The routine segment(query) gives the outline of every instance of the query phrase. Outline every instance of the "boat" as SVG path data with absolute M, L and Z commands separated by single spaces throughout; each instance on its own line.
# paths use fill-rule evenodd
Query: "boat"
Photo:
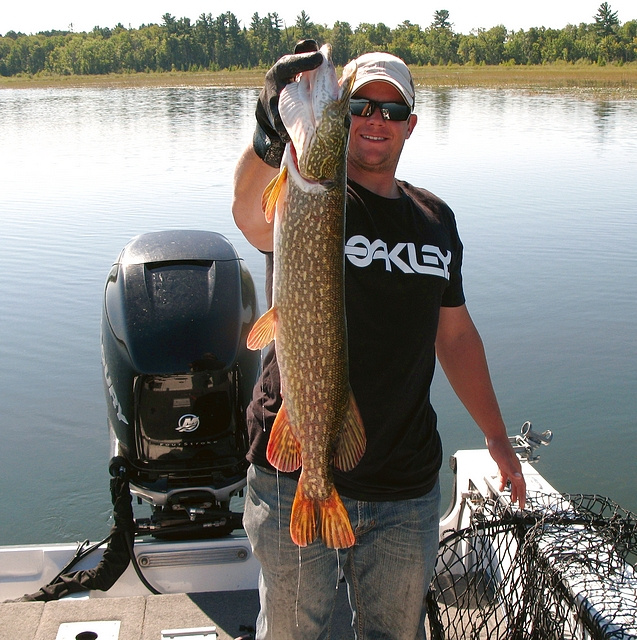
M 103 541 L 0 547 L 0 638 L 25 639 L 133 640 L 144 638 L 201 638 L 225 640 L 253 638 L 258 603 L 257 588 L 259 566 L 241 526 L 241 502 L 245 485 L 247 438 L 243 416 L 261 367 L 260 355 L 245 349 L 245 338 L 258 314 L 254 283 L 246 266 L 224 235 L 200 230 L 169 230 L 138 235 L 124 247 L 106 278 L 101 329 L 101 354 L 111 451 L 110 464 L 114 527 Z M 509 489 L 499 487 L 497 468 L 486 449 L 457 451 L 450 459 L 454 482 L 452 502 L 440 521 L 440 550 L 427 606 L 428 638 L 447 638 L 637 638 L 637 517 L 605 497 L 561 494 L 536 470 L 540 449 L 552 442 L 552 431 L 536 432 L 528 421 L 510 440 L 519 456 L 527 482 L 527 508 L 522 511 L 512 504 Z M 352 638 L 345 588 L 339 588 L 333 638 Z

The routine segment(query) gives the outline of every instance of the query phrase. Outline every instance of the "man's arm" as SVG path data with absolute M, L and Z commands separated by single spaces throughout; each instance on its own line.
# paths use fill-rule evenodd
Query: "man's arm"
M 510 480 L 513 502 L 518 501 L 521 508 L 525 506 L 526 486 L 521 470 L 521 465 L 508 439 L 506 429 L 492 385 L 482 341 L 465 305 L 458 307 L 441 307 L 439 325 L 436 341 L 437 356 L 448 379 L 455 392 L 484 434 L 489 452 L 499 467 L 502 489 Z
M 261 251 L 272 251 L 273 245 L 273 225 L 267 222 L 261 204 L 262 195 L 267 185 L 278 174 L 278 169 L 272 167 L 265 163 L 255 152 L 251 143 L 243 152 L 235 168 L 232 213 L 237 226 L 251 244 Z
M 296 43 L 294 54 L 282 56 L 265 75 L 264 87 L 260 93 L 255 112 L 257 122 L 252 142 L 241 156 L 235 169 L 232 211 L 236 223 L 249 242 L 262 251 L 273 251 L 273 232 L 272 225 L 266 222 L 261 204 L 262 194 L 269 183 L 277 174 L 286 143 L 290 139 L 281 119 L 278 108 L 279 95 L 285 86 L 294 80 L 298 74 L 317 68 L 324 61 L 315 40 L 308 39 Z

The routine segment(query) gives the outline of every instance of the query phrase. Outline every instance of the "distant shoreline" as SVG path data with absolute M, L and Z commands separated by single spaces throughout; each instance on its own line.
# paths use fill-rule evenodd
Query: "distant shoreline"
M 479 88 L 496 89 L 519 89 L 531 92 L 553 91 L 575 93 L 603 98 L 637 98 L 637 62 L 623 65 L 565 64 L 554 63 L 546 65 L 525 66 L 509 65 L 490 66 L 482 65 L 412 66 L 411 70 L 417 87 Z M 172 87 L 227 87 L 258 88 L 262 86 L 265 69 L 198 72 L 133 73 L 98 75 L 80 75 L 58 76 L 47 75 L 0 77 L 0 89 L 99 88 Z

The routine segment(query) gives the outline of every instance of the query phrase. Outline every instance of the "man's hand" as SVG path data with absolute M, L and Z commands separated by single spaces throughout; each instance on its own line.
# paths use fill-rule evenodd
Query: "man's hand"
M 511 484 L 511 499 L 513 503 L 518 502 L 520 509 L 524 509 L 526 498 L 526 483 L 522 473 L 520 462 L 511 445 L 508 438 L 497 438 L 486 438 L 486 444 L 491 456 L 497 464 L 500 472 L 500 490 L 504 489 L 509 481 Z
M 292 81 L 300 73 L 317 68 L 322 62 L 322 55 L 318 51 L 318 44 L 313 40 L 303 40 L 296 45 L 294 54 L 284 56 L 266 73 L 264 86 L 258 100 L 255 114 L 257 122 L 253 138 L 253 146 L 256 153 L 264 162 L 273 167 L 279 167 L 285 146 L 289 140 L 289 136 L 282 122 L 278 109 L 279 96 L 283 88 Z

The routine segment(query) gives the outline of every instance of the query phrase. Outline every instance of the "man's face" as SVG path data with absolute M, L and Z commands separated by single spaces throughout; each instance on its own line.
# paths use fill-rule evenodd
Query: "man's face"
M 411 134 L 416 124 L 417 118 L 413 113 L 407 121 L 384 120 L 380 111 L 377 107 L 370 117 L 352 116 L 349 147 L 348 164 L 359 171 L 378 173 L 390 172 L 394 173 L 405 141 Z M 399 102 L 404 103 L 404 99 L 395 87 L 385 82 L 380 81 L 370 83 L 360 88 L 355 95 L 356 98 L 365 98 L 379 102 Z

